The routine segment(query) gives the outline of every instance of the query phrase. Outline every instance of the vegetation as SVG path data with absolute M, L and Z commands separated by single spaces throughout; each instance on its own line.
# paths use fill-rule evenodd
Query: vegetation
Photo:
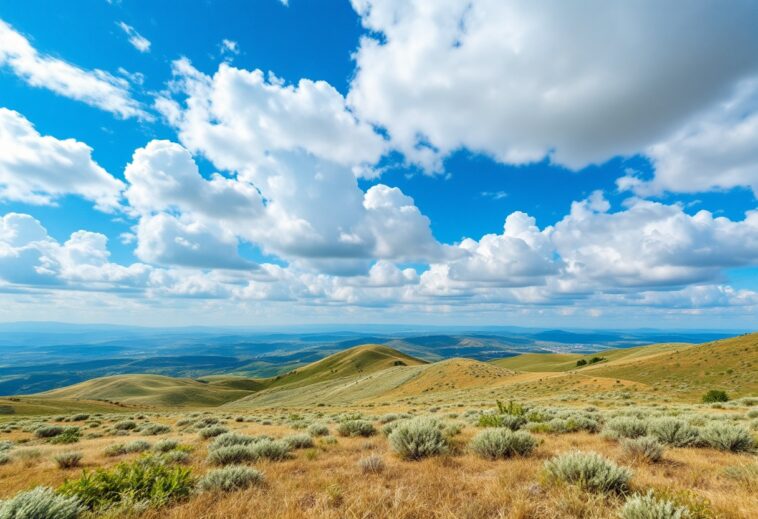
M 711 389 L 703 396 L 702 401 L 705 403 L 709 403 L 726 402 L 730 400 L 726 392 L 722 390 Z
M 81 515 L 82 508 L 77 498 L 61 496 L 49 488 L 40 486 L 28 491 L 22 492 L 11 499 L 0 503 L 0 519 L 75 519 Z
M 516 455 L 525 456 L 531 453 L 537 445 L 537 441 L 531 434 L 521 431 L 514 432 L 508 429 L 493 429 L 483 431 L 477 434 L 471 442 L 469 446 L 474 452 L 480 456 L 491 460 L 508 458 Z
M 446 453 L 448 449 L 448 443 L 439 422 L 431 418 L 420 417 L 400 422 L 388 437 L 391 448 L 402 458 L 408 460 L 418 460 L 422 458 Z
M 187 498 L 191 493 L 194 483 L 190 470 L 185 468 L 165 465 L 150 457 L 129 463 L 122 463 L 109 470 L 100 469 L 93 472 L 84 472 L 78 479 L 65 482 L 60 489 L 61 494 L 77 498 L 86 507 L 91 510 L 100 510 L 127 500 L 148 502 L 155 506 L 161 506 L 180 499 Z
M 545 470 L 549 479 L 576 485 L 585 490 L 596 492 L 626 493 L 632 473 L 629 469 L 617 466 L 616 464 L 596 453 L 570 452 L 553 458 L 545 463 Z
M 678 506 L 673 502 L 668 500 L 658 499 L 649 491 L 647 494 L 630 496 L 626 501 L 619 514 L 620 519 L 687 519 L 691 517 L 688 509 L 682 506 Z
M 235 465 L 213 470 L 209 472 L 198 481 L 198 488 L 203 491 L 212 491 L 228 492 L 246 489 L 254 485 L 261 485 L 264 481 L 264 475 L 259 471 L 249 467 Z

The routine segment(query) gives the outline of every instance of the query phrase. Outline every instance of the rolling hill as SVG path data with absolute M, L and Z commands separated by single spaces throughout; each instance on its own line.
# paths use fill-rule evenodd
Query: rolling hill
M 38 398 L 46 398 L 76 400 L 94 400 L 153 406 L 191 406 L 195 407 L 215 406 L 247 396 L 251 391 L 231 388 L 219 384 L 203 383 L 196 380 L 170 377 L 158 375 L 117 375 L 113 376 L 98 378 L 63 388 L 38 394 Z
M 27 397 L 14 398 L 15 406 L 50 408 L 56 405 L 107 405 L 165 407 L 226 407 L 235 409 L 269 407 L 301 407 L 321 405 L 388 405 L 395 403 L 422 405 L 449 400 L 459 402 L 500 398 L 543 399 L 570 397 L 578 402 L 604 394 L 633 391 L 639 394 L 666 396 L 677 400 L 695 402 L 708 389 L 724 389 L 735 397 L 758 394 L 758 333 L 702 344 L 668 343 L 622 349 L 607 350 L 591 355 L 542 353 L 523 355 L 487 362 L 464 358 L 455 358 L 428 363 L 383 345 L 371 344 L 352 347 L 275 377 L 254 379 L 233 375 L 213 375 L 196 379 L 140 374 L 103 377 Z M 577 368 L 576 361 L 596 356 L 604 358 L 601 362 Z

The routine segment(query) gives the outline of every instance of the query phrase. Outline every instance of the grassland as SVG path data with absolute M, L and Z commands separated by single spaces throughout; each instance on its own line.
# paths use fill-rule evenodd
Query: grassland
M 156 462 L 189 469 L 193 487 L 185 495 L 137 504 L 125 499 L 109 508 L 97 508 L 84 516 L 151 518 L 344 518 L 603 518 L 619 517 L 628 498 L 648 494 L 687 513 L 689 518 L 750 518 L 758 507 L 758 385 L 755 367 L 758 360 L 758 333 L 700 345 L 669 344 L 600 352 L 603 361 L 577 368 L 576 361 L 590 356 L 527 355 L 486 363 L 463 358 L 427 363 L 377 344 L 353 348 L 277 377 L 257 379 L 229 376 L 206 377 L 202 381 L 164 377 L 106 377 L 44 394 L 8 401 L 15 406 L 26 406 L 28 414 L 0 415 L 0 499 L 8 499 L 38 485 L 58 490 L 65 480 L 78 480 L 82 470 L 112 470 L 121 463 Z M 254 443 L 265 436 L 287 444 L 283 458 L 248 457 L 238 463 L 260 470 L 266 482 L 234 491 L 210 491 L 194 482 L 215 470 L 213 436 L 229 430 Z M 549 477 L 545 462 L 576 450 L 593 453 L 632 472 L 628 484 L 621 491 L 599 491 Z M 416 418 L 436 423 L 444 449 L 415 461 L 406 460 L 397 449 L 391 429 Z M 534 439 L 534 450 L 497 459 L 483 458 L 473 447 L 473 439 L 483 431 L 515 428 Z M 655 461 L 633 455 L 627 442 L 637 435 L 652 436 L 663 456 Z M 687 442 L 665 443 L 657 425 L 670 420 L 689 433 Z M 72 444 L 60 444 L 43 432 L 50 427 L 78 427 Z M 55 457 L 70 450 L 81 454 L 80 466 L 59 469 Z M 707 389 L 726 390 L 731 401 L 704 405 L 700 400 Z M 165 437 L 176 441 L 177 456 L 168 457 L 155 447 Z M 342 435 L 356 419 L 367 436 Z M 113 451 L 113 444 L 134 445 L 143 452 Z M 519 404 L 496 409 L 495 400 Z M 724 448 L 722 437 L 739 439 Z

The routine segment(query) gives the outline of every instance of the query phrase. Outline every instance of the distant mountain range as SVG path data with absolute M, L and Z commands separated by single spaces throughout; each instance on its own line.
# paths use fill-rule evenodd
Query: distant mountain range
M 268 377 L 277 375 L 360 344 L 384 344 L 401 352 L 428 361 L 462 357 L 484 361 L 534 352 L 573 353 L 590 353 L 609 348 L 626 348 L 645 344 L 669 342 L 700 343 L 732 336 L 735 331 L 587 330 L 552 330 L 509 327 L 429 327 L 374 325 L 354 325 L 341 328 L 332 325 L 281 329 L 219 328 L 146 328 L 104 325 L 75 325 L 60 323 L 0 323 L 0 395 L 30 394 L 70 385 L 97 377 L 124 374 L 152 374 L 192 378 L 233 374 L 248 377 Z

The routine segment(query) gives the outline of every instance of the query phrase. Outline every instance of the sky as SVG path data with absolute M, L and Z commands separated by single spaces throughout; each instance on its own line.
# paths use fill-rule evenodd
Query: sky
M 626 327 L 756 329 L 758 308 L 758 2 L 713 0 L 544 2 L 485 0 L 263 0 L 245 1 L 31 0 L 0 3 L 0 321 L 53 321 L 147 325 L 291 325 L 329 323 L 396 323 L 611 328 Z

